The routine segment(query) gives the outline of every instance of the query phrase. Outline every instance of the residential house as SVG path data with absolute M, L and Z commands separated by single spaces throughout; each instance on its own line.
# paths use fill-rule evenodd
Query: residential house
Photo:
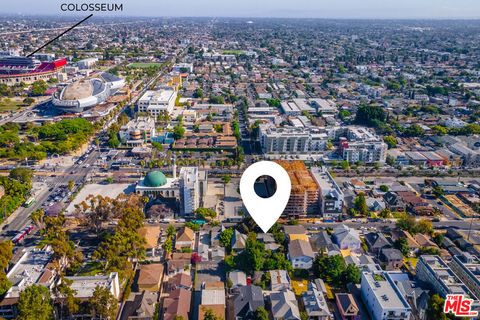
M 390 247 L 392 245 L 388 239 L 386 238 L 384 234 L 380 232 L 378 233 L 377 233 L 372 232 L 365 235 L 365 241 L 369 249 L 373 254 L 378 255 L 382 249 L 386 247 Z
M 312 268 L 314 257 L 315 259 L 315 254 L 313 251 L 309 241 L 299 240 L 294 240 L 289 242 L 288 249 L 288 257 L 291 262 L 293 267 L 297 269 L 308 269 Z
M 121 309 L 121 315 L 116 319 L 121 320 L 154 320 L 155 311 L 158 298 L 158 293 L 146 291 L 138 292 L 131 293 L 129 297 L 125 301 Z
M 333 319 L 333 315 L 329 308 L 324 295 L 326 292 L 324 282 L 320 279 L 316 279 L 312 282 L 308 282 L 308 290 L 302 294 L 302 298 L 304 307 L 309 319 L 314 320 L 328 320 Z
M 393 248 L 383 248 L 380 253 L 380 259 L 383 263 L 385 268 L 385 270 L 396 270 L 402 267 L 403 265 L 403 256 L 401 252 L 397 249 Z
M 189 319 L 190 313 L 190 308 L 192 291 L 180 288 L 170 292 L 168 297 L 164 299 L 163 306 L 163 320 L 175 320 L 180 316 L 184 319 Z
M 319 252 L 330 255 L 334 255 L 341 254 L 338 246 L 332 242 L 330 235 L 325 231 L 321 231 L 317 233 L 316 233 L 311 236 L 309 240 L 311 245 L 314 252 Z
M 353 297 L 351 293 L 336 293 L 335 296 L 336 304 L 338 308 L 340 316 L 342 320 L 360 320 L 361 318 L 360 310 Z
M 171 276 L 175 274 L 180 273 L 188 272 L 190 269 L 191 261 L 192 257 L 192 253 L 188 253 L 174 252 L 171 257 L 171 259 L 167 260 L 167 274 Z
M 406 209 L 406 205 L 402 199 L 397 193 L 392 191 L 387 191 L 383 196 L 386 206 L 391 212 L 404 212 Z
M 163 264 L 157 263 L 152 264 L 140 265 L 139 269 L 136 283 L 139 291 L 144 291 L 158 292 L 160 288 L 161 282 L 163 277 L 163 273 L 164 269 Z
M 233 236 L 231 240 L 231 246 L 233 251 L 238 252 L 242 251 L 245 249 L 246 245 L 247 235 L 241 233 L 236 230 L 235 229 Z
M 166 288 L 165 287 L 166 292 L 172 292 L 176 290 L 182 288 L 180 289 L 191 290 L 192 288 L 192 280 L 190 275 L 185 273 L 179 273 L 169 278 Z
M 229 280 L 231 285 L 230 289 L 234 289 L 241 286 L 246 286 L 247 284 L 247 278 L 246 274 L 242 271 L 232 271 L 228 274 L 228 278 Z
M 361 245 L 362 243 L 358 232 L 354 229 L 342 224 L 335 228 L 334 231 L 333 238 L 335 242 L 341 250 L 348 249 L 352 251 L 361 251 Z
M 185 249 L 188 249 L 193 250 L 195 238 L 195 232 L 191 229 L 187 227 L 184 227 L 177 232 L 175 243 L 175 248 L 177 251 L 181 251 Z
M 139 235 L 144 238 L 145 238 L 146 242 L 145 249 L 146 247 L 146 253 L 147 257 L 154 257 L 158 254 L 159 250 L 159 245 L 158 243 L 161 231 L 160 227 L 158 226 L 144 226 L 138 230 Z
M 283 291 L 291 289 L 290 278 L 287 271 L 285 270 L 272 270 L 270 271 L 269 272 L 271 281 L 271 285 L 270 289 L 273 291 Z
M 301 319 L 297 301 L 295 295 L 292 291 L 288 290 L 287 291 L 275 292 L 271 293 L 270 295 L 271 311 L 273 320 L 299 320 Z
M 233 290 L 234 294 L 232 303 L 233 305 L 233 312 L 229 320 L 255 320 L 255 312 L 259 307 L 263 307 L 265 306 L 262 289 L 260 287 L 253 285 L 249 286 L 245 286 L 239 287 Z
M 413 237 L 408 231 L 400 230 L 395 230 L 391 231 L 391 237 L 394 242 L 401 238 L 405 238 L 407 240 L 407 244 L 409 248 L 409 255 L 413 255 L 418 252 L 418 251 L 420 247 L 419 245 Z

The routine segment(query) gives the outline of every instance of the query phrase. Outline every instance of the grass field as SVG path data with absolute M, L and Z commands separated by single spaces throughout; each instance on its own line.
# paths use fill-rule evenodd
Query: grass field
M 225 50 L 224 49 L 223 54 L 228 54 L 239 55 L 245 52 L 242 50 Z
M 21 108 L 27 106 L 21 101 L 16 101 L 12 99 L 1 99 L 0 97 L 0 113 L 14 111 L 16 111 Z
M 131 63 L 127 66 L 133 68 L 144 68 L 155 67 L 159 67 L 163 64 L 159 63 L 155 63 L 153 62 L 151 63 Z

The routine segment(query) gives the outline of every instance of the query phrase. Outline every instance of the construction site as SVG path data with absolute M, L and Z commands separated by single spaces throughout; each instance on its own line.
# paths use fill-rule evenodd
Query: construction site
M 318 212 L 319 204 L 319 187 L 308 170 L 303 161 L 287 161 L 280 160 L 275 161 L 282 166 L 288 173 L 290 178 L 292 187 L 289 201 L 283 213 L 283 216 L 298 218 L 306 217 L 308 215 L 313 215 Z

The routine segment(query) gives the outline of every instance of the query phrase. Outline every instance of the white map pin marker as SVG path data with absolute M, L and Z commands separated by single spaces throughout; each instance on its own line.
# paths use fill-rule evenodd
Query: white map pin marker
M 249 166 L 243 174 L 240 183 L 240 190 L 241 196 L 247 210 L 259 227 L 266 233 L 280 217 L 288 202 L 291 191 L 291 182 L 288 174 L 284 168 L 275 162 L 267 161 L 260 161 Z M 255 181 L 262 176 L 269 176 L 275 180 L 276 184 L 276 191 L 270 198 L 263 198 L 257 195 L 254 189 Z

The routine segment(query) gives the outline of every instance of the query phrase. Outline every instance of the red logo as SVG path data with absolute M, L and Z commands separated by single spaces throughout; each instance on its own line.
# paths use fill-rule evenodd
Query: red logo
M 448 294 L 445 301 L 444 308 L 444 313 L 451 313 L 457 317 L 478 317 L 478 311 L 472 311 L 472 305 L 474 300 L 467 298 L 461 294 Z

